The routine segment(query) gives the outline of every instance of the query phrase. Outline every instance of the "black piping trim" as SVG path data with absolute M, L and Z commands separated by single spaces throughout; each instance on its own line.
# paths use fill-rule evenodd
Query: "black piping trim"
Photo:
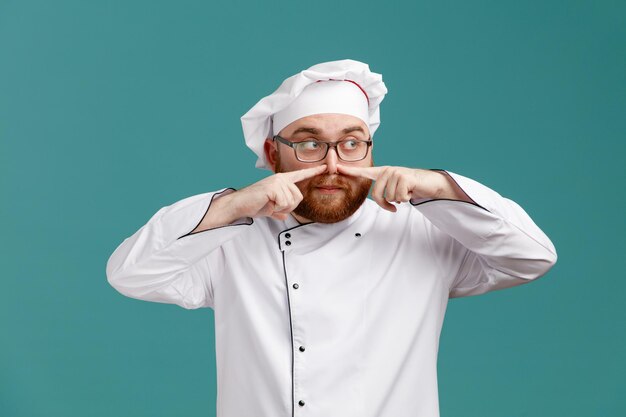
M 235 189 L 229 187 L 218 193 L 216 193 L 212 196 L 208 206 L 204 214 L 200 219 L 196 226 L 188 233 L 177 238 L 177 240 L 187 236 L 196 235 L 203 232 L 210 231 L 222 228 L 234 226 L 247 225 L 251 225 L 255 222 L 251 217 L 249 223 L 243 223 L 232 225 L 231 224 L 207 229 L 205 230 L 194 233 L 192 233 L 201 223 L 204 218 L 208 212 L 215 197 L 229 190 L 238 191 Z
M 483 209 L 486 211 L 491 213 L 492 212 L 475 202 L 465 191 L 452 176 L 448 174 L 446 170 L 442 169 L 428 169 L 435 171 L 441 171 L 455 182 L 460 189 L 473 201 L 471 202 L 460 200 L 443 198 L 439 199 L 433 199 L 425 201 L 418 203 L 412 203 L 409 199 L 409 201 L 412 206 L 416 206 L 434 201 L 455 201 L 469 204 L 474 205 Z
M 295 416 L 295 387 L 294 364 L 294 353 L 293 332 L 292 317 L 290 304 L 289 289 L 285 260 L 285 255 L 283 250 L 282 255 L 283 268 L 284 272 L 287 296 L 289 316 L 290 333 L 291 349 L 291 359 L 292 392 L 292 417 Z
M 296 229 L 300 227 L 306 226 L 312 224 L 316 223 L 314 222 L 309 222 L 311 223 L 306 223 L 300 224 L 290 228 L 283 230 L 279 233 L 277 237 L 277 241 L 279 248 L 281 251 L 283 250 L 280 243 L 280 235 L 288 231 L 290 231 Z
M 315 222 L 311 222 L 309 223 L 299 224 L 293 227 L 284 230 L 279 233 L 277 238 L 279 250 L 281 250 L 283 266 L 284 275 L 285 279 L 285 286 L 287 294 L 289 317 L 291 349 L 292 369 L 291 368 L 292 384 L 292 417 L 296 416 L 295 415 L 295 374 L 294 376 L 295 366 L 294 349 L 293 332 L 292 315 L 291 311 L 289 291 L 289 284 L 287 274 L 285 259 L 285 253 L 281 246 L 280 241 L 280 235 L 286 232 L 305 226 L 312 224 L 315 224 Z

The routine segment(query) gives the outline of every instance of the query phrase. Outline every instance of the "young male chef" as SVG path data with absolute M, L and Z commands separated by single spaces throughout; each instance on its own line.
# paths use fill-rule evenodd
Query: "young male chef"
M 142 300 L 176 304 L 187 309 L 206 307 L 214 309 L 217 375 L 217 417 L 435 417 L 439 415 L 436 367 L 439 337 L 449 298 L 475 295 L 527 283 L 544 275 L 558 259 L 552 242 L 518 204 L 474 180 L 446 170 L 373 165 L 374 134 L 380 122 L 379 106 L 387 91 L 380 74 L 371 72 L 368 65 L 351 59 L 318 64 L 285 80 L 274 93 L 262 99 L 241 118 L 247 145 L 258 155 L 257 167 L 269 169 L 275 174 L 239 190 L 228 188 L 189 197 L 159 210 L 142 228 L 121 243 L 109 259 L 106 270 L 109 283 L 123 295 Z

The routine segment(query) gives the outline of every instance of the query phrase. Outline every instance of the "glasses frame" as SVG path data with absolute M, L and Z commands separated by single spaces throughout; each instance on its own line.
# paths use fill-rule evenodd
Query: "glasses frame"
M 273 140 L 284 144 L 292 148 L 295 156 L 298 161 L 306 163 L 313 163 L 321 161 L 325 159 L 327 155 L 330 148 L 334 148 L 338 158 L 339 159 L 345 162 L 355 162 L 360 161 L 366 158 L 369 152 L 369 148 L 371 147 L 372 143 L 371 136 L 369 136 L 367 140 L 355 139 L 346 139 L 338 141 L 332 142 L 326 142 L 313 139 L 296 142 L 292 142 L 278 135 L 273 136 Z M 323 156 L 319 160 L 311 161 L 301 160 L 298 156 L 295 146 L 296 144 L 310 141 L 314 141 L 318 143 L 326 145 L 326 150 Z M 367 147 L 366 151 L 363 157 L 359 159 L 355 160 L 346 160 L 341 157 L 337 147 L 339 143 L 345 142 L 346 141 L 353 141 L 362 142 L 366 143 Z

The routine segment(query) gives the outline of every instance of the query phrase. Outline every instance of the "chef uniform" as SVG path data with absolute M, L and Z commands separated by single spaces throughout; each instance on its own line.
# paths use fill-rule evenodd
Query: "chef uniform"
M 351 216 L 334 224 L 299 223 L 290 215 L 284 222 L 270 217 L 243 218 L 224 226 L 193 233 L 215 200 L 235 190 L 229 188 L 192 196 L 160 209 L 142 228 L 121 243 L 107 262 L 107 279 L 114 288 L 126 296 L 142 300 L 176 304 L 187 309 L 206 307 L 214 309 L 217 375 L 217 417 L 439 417 L 436 364 L 440 332 L 449 298 L 475 295 L 526 283 L 541 277 L 555 264 L 557 257 L 554 245 L 518 204 L 470 178 L 445 170 L 438 170 L 453 179 L 473 202 L 445 199 L 421 199 L 398 205 L 396 213 L 386 211 L 369 199 Z M 286 101 L 291 104 L 306 87 L 322 79 L 356 80 L 360 89 L 372 75 L 365 64 L 347 60 L 321 64 L 346 71 L 321 71 Z M 255 132 L 266 137 L 273 130 L 271 116 L 281 109 L 263 100 L 256 106 L 242 119 L 247 141 Z M 370 124 L 378 122 L 378 104 L 386 91 L 379 80 L 369 88 Z M 257 146 L 258 166 L 266 166 L 261 147 Z M 356 66 L 367 75 L 346 74 Z M 297 81 L 290 84 L 281 86 L 291 93 Z M 269 113 L 270 123 L 260 115 Z

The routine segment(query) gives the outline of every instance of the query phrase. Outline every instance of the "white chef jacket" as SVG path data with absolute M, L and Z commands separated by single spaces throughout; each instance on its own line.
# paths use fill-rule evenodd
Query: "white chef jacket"
M 206 307 L 214 308 L 217 375 L 217 417 L 439 417 L 436 365 L 440 332 L 449 298 L 475 295 L 498 289 L 519 285 L 541 277 L 555 264 L 557 257 L 554 245 L 519 205 L 472 179 L 444 170 L 439 170 L 450 175 L 476 204 L 450 199 L 423 199 L 399 205 L 396 213 L 384 210 L 369 198 L 351 217 L 333 224 L 299 224 L 292 216 L 283 222 L 268 217 L 241 219 L 229 225 L 191 234 L 204 216 L 214 198 L 233 192 L 233 188 L 189 197 L 163 208 L 115 250 L 107 264 L 107 280 L 119 293 L 141 300 L 176 304 L 187 309 Z

